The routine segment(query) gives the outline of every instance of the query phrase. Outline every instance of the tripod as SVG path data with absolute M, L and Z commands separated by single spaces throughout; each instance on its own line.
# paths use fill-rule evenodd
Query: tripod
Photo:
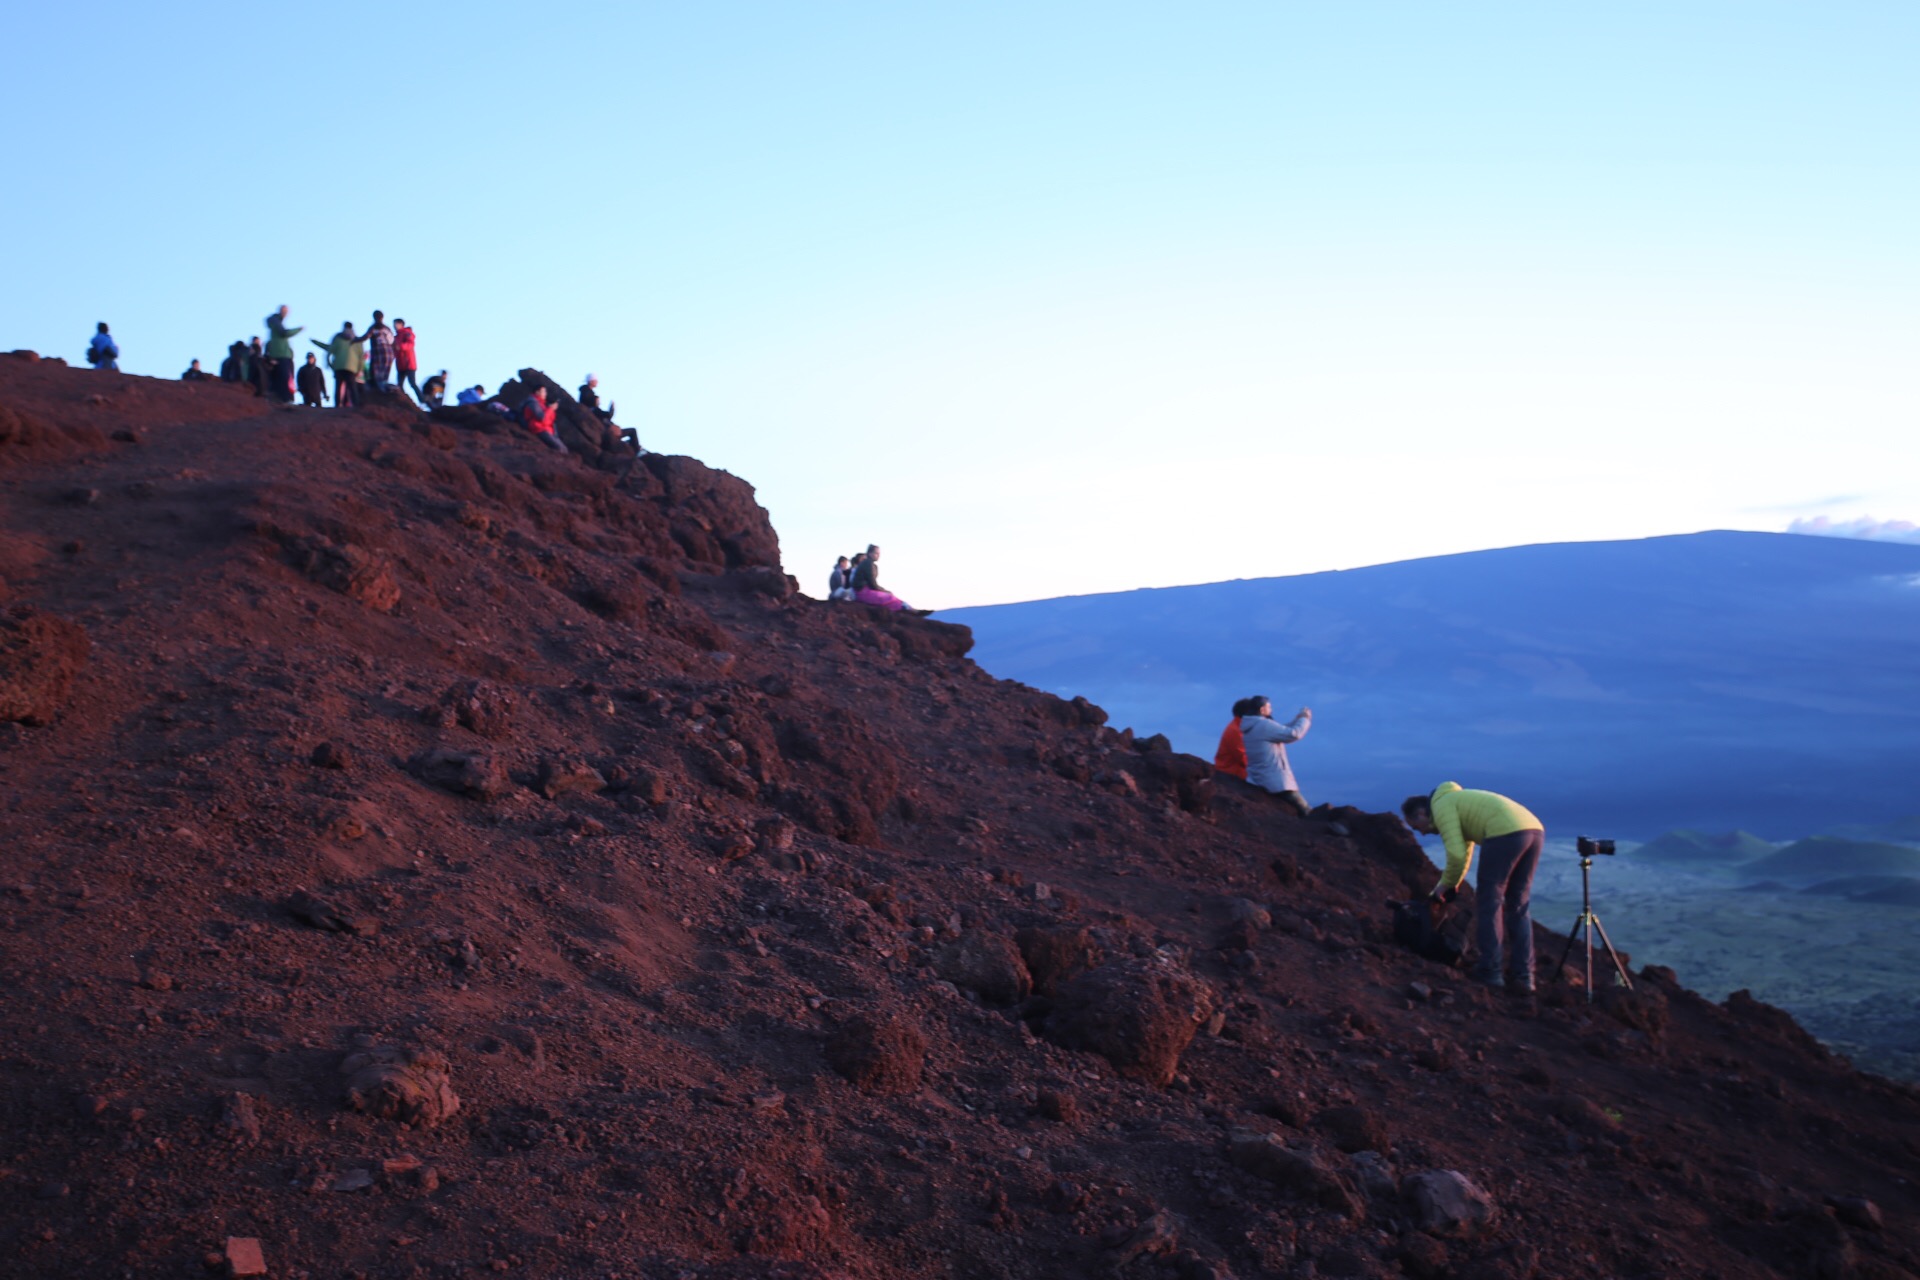
M 1572 929 L 1555 972 L 1556 981 L 1563 975 L 1568 960 L 1584 926 L 1586 931 L 1585 950 L 1585 982 L 1587 1003 L 1594 1001 L 1593 967 L 1594 953 L 1593 941 L 1596 933 L 1612 963 L 1621 984 L 1631 990 L 1633 984 L 1626 968 L 1612 944 L 1601 921 L 1591 905 L 1590 876 L 1592 856 L 1582 851 L 1580 858 L 1582 876 L 1583 908 Z

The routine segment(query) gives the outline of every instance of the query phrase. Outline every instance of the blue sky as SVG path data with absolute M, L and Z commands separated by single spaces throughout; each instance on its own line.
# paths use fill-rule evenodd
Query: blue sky
M 529 363 L 571 383 L 593 370 L 650 447 L 700 456 L 756 483 L 809 590 L 837 552 L 880 540 L 900 594 L 937 606 L 1326 569 L 1513 543 L 1920 516 L 1918 349 L 1920 8 L 1907 4 L 1547 4 L 420 5 L 339 11 L 105 4 L 9 13 L 16 63 L 0 90 L 11 131 L 0 343 L 77 357 L 95 319 L 112 321 L 130 370 L 172 377 L 195 355 L 210 363 L 283 300 L 316 338 L 376 307 L 415 323 L 425 365 L 492 386 Z

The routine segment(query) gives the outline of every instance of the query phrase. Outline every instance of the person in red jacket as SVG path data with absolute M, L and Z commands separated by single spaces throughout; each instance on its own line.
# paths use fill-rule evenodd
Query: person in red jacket
M 1223 731 L 1214 761 L 1216 771 L 1245 781 L 1247 776 L 1247 758 L 1244 740 L 1240 727 L 1241 718 L 1251 712 L 1247 706 L 1248 698 L 1234 702 L 1232 709 L 1233 718 Z
M 569 452 L 566 447 L 558 438 L 555 429 L 557 406 L 548 403 L 547 393 L 545 387 L 536 387 L 532 394 L 522 403 L 520 410 L 521 421 L 542 443 L 562 454 Z
M 411 384 L 415 400 L 425 405 L 425 397 L 417 380 L 416 332 L 402 319 L 395 318 L 393 345 L 396 373 L 396 389 Z

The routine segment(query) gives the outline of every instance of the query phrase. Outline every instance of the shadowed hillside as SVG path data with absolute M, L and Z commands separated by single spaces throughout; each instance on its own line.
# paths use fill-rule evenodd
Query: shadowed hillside
M 682 457 L 599 471 L 466 415 L 268 411 L 241 391 L 83 372 L 0 356 L 0 820 L 0 1271 L 31 1277 L 253 1275 L 256 1243 L 272 1276 L 871 1280 L 887 1277 L 1909 1277 L 1920 1271 L 1920 1102 L 1911 1088 L 1860 1074 L 1744 991 L 1712 1004 L 1655 969 L 1628 991 L 1547 987 L 1537 1017 L 1391 945 L 1382 904 L 1431 884 L 1432 868 L 1395 818 L 1346 808 L 1301 821 L 1157 740 L 1115 731 L 1098 707 L 995 678 L 968 659 L 967 628 L 805 599 L 778 569 L 778 541 L 745 482 Z

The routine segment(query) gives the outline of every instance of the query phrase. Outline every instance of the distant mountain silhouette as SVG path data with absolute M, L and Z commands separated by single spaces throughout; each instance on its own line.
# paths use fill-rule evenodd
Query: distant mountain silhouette
M 1686 829 L 1676 829 L 1665 833 L 1634 850 L 1633 857 L 1672 862 L 1689 862 L 1734 864 L 1769 855 L 1776 850 L 1774 844 L 1745 831 L 1712 834 Z
M 1744 866 L 1741 871 L 1755 876 L 1788 879 L 1833 879 L 1870 876 L 1920 876 L 1920 850 L 1902 845 L 1850 840 L 1826 835 L 1797 841 L 1776 853 Z
M 1883 841 L 1902 843 L 1920 843 L 1920 815 L 1910 815 L 1890 822 L 1863 824 L 1858 823 L 1835 826 L 1823 834 L 1853 839 Z
M 1166 733 L 1180 749 L 1210 757 L 1235 697 L 1265 692 L 1282 715 L 1305 703 L 1317 711 L 1312 733 L 1290 752 L 1308 798 L 1386 808 L 1447 778 L 1512 793 L 1534 807 L 1557 834 L 1648 835 L 1675 827 L 1754 830 L 1784 839 L 1846 823 L 1885 823 L 1911 811 L 1911 764 L 1920 748 L 1920 546 L 1779 534 L 1712 532 L 1641 540 L 1524 546 L 1318 574 L 1067 598 L 942 612 L 975 628 L 978 660 L 994 673 L 1101 703 L 1119 724 Z

